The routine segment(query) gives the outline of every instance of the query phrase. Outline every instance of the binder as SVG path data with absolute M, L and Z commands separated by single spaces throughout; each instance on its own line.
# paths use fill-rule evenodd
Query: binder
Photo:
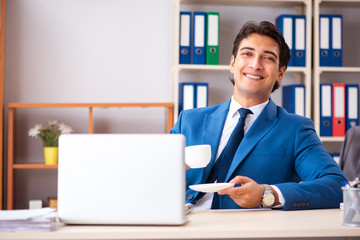
M 295 43 L 294 50 L 294 66 L 304 67 L 306 63 L 306 26 L 305 15 L 295 15 L 294 18 L 294 45 Z
M 345 84 L 341 83 L 334 83 L 333 86 L 333 136 L 340 137 L 344 137 L 345 135 Z
M 179 43 L 179 63 L 182 64 L 191 64 L 191 12 L 180 12 L 180 31 L 179 38 L 180 36 Z
M 320 136 L 332 136 L 332 130 L 333 126 L 332 121 L 332 84 L 320 84 Z
M 205 54 L 206 49 L 205 48 L 205 37 L 206 17 L 206 13 L 204 12 L 194 12 L 193 15 L 193 23 L 192 34 L 193 32 L 192 41 L 192 63 L 195 64 L 204 64 L 206 63 Z
M 184 110 L 191 109 L 196 107 L 195 100 L 195 94 L 196 88 L 195 83 L 187 82 L 182 82 L 184 83 L 179 83 L 179 113 Z
M 283 107 L 290 113 L 294 113 L 298 115 L 305 116 L 305 86 L 301 84 L 296 84 L 292 85 L 289 85 L 282 88 L 283 91 L 282 102 Z
M 359 124 L 359 85 L 355 84 L 347 84 L 346 87 L 346 131 L 350 129 L 351 127 L 360 125 Z
M 207 23 L 206 30 L 206 64 L 211 65 L 218 65 L 219 63 L 219 13 L 217 12 L 208 12 L 206 16 L 207 16 L 206 23 Z
M 331 22 L 330 19 L 330 15 L 320 15 L 319 18 L 320 23 L 319 21 L 320 30 L 319 37 L 320 57 L 320 66 L 330 66 L 330 39 L 331 41 L 330 35 L 330 31 L 331 27 L 330 26 Z
M 288 15 L 284 14 L 279 16 L 276 18 L 276 25 L 283 36 L 290 50 L 291 56 L 288 66 L 294 66 L 294 43 L 293 38 L 294 40 L 294 35 L 293 26 L 294 28 L 293 19 L 293 15 Z
M 196 83 L 196 108 L 205 107 L 209 106 L 208 105 L 208 83 Z
M 331 18 L 331 46 L 331 56 L 330 63 L 331 61 L 331 66 L 342 66 L 342 57 L 343 53 L 342 48 L 342 15 L 332 15 Z

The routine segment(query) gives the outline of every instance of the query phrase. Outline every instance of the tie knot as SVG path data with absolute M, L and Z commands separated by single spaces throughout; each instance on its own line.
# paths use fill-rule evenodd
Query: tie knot
M 245 118 L 247 118 L 245 117 L 249 114 L 253 114 L 251 110 L 249 109 L 244 108 L 240 108 L 238 111 L 240 115 L 240 117 Z

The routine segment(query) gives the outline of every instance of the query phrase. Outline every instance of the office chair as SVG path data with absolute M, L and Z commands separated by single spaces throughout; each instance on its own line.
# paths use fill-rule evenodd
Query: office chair
M 352 181 L 356 178 L 360 178 L 360 126 L 354 126 L 347 131 L 341 150 L 339 164 L 344 174 L 348 181 Z

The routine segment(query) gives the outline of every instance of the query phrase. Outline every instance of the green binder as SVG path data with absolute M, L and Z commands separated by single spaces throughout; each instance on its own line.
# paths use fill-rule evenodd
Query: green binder
M 207 19 L 206 24 L 207 22 L 206 31 L 206 64 L 209 65 L 218 65 L 219 63 L 219 29 L 220 25 L 219 20 L 219 13 L 217 12 L 207 12 L 207 16 L 206 17 Z

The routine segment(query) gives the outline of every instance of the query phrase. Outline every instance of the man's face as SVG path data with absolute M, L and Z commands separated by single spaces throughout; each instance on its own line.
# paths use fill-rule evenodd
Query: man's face
M 279 71 L 279 55 L 280 51 L 279 46 L 276 41 L 269 37 L 260 35 L 255 33 L 250 35 L 241 41 L 236 57 L 232 56 L 230 66 L 230 70 L 233 74 L 235 83 L 234 94 L 234 99 L 243 104 L 245 104 L 244 99 L 254 104 L 258 104 L 267 101 L 270 97 L 275 82 L 281 82 L 286 69 L 284 66 Z

